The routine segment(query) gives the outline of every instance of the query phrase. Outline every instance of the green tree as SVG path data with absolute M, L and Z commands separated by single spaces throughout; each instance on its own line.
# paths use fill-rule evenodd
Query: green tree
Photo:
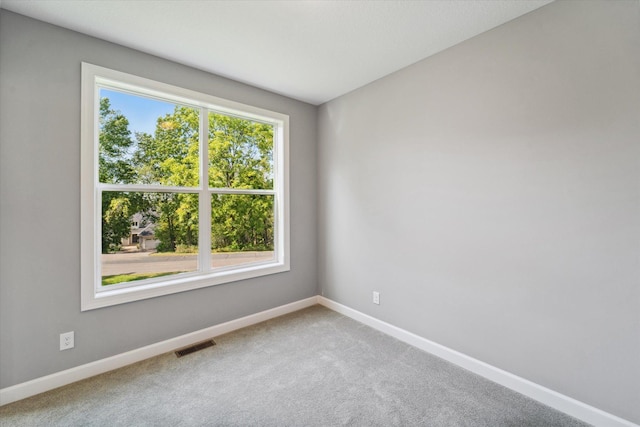
M 273 143 L 273 129 L 271 125 L 253 122 L 249 120 L 213 113 L 209 117 L 209 186 L 214 187 L 268 189 L 273 188 L 272 165 Z
M 109 253 L 120 246 L 121 239 L 129 235 L 131 227 L 130 219 L 135 211 L 132 207 L 131 199 L 129 194 L 124 192 L 102 192 L 102 253 Z
M 230 116 L 212 113 L 209 117 L 209 184 L 212 187 L 258 189 L 273 189 L 273 126 Z M 212 249 L 230 251 L 257 250 L 273 250 L 273 195 L 215 195 L 212 199 L 212 214 L 211 233 Z
M 221 114 L 209 113 L 208 176 L 209 188 L 273 189 L 272 157 L 273 153 L 273 126 Z M 136 134 L 137 148 L 133 156 L 138 178 L 142 183 L 191 187 L 199 185 L 199 112 L 195 109 L 177 105 L 173 112 L 157 119 L 156 128 L 153 135 L 141 133 Z M 217 195 L 212 196 L 212 250 L 273 250 L 273 195 Z M 148 193 L 156 226 L 155 235 L 160 241 L 158 249 L 162 251 L 174 251 L 178 245 L 194 246 L 198 242 L 198 196 L 190 193 Z
M 101 183 L 109 183 L 120 184 L 133 182 L 137 173 L 129 160 L 129 153 L 134 145 L 128 126 L 129 122 L 125 116 L 112 109 L 108 98 L 101 98 L 100 103 L 99 130 L 99 179 Z M 120 245 L 121 239 L 130 234 L 130 219 L 140 204 L 140 198 L 129 193 L 104 191 L 102 195 L 102 253 L 107 253 Z
M 274 219 L 273 210 L 273 195 L 214 195 L 212 201 L 212 222 L 211 229 L 212 249 L 222 251 L 273 250 L 273 223 Z
M 158 118 L 154 135 L 143 133 L 136 133 L 137 147 L 133 157 L 141 183 L 174 186 L 194 187 L 198 185 L 199 175 L 199 112 L 195 109 L 183 106 L 176 106 L 173 113 Z M 155 235 L 160 241 L 158 251 L 175 251 L 177 245 L 196 246 L 198 241 L 198 196 L 193 194 L 169 193 L 149 193 L 145 196 L 151 208 L 147 211 L 156 225 Z

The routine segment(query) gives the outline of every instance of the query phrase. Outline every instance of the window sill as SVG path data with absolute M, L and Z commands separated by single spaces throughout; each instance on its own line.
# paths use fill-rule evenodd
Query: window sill
M 175 279 L 123 288 L 86 292 L 83 286 L 81 311 L 85 311 L 131 302 L 212 286 L 289 271 L 289 264 L 274 262 L 269 262 L 238 269 L 216 271 L 212 273 L 184 275 Z

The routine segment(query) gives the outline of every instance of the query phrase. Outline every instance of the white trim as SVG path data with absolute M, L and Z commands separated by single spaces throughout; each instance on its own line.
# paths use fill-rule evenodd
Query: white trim
M 183 193 L 198 194 L 203 190 L 199 187 L 188 187 L 170 186 L 143 184 L 115 184 L 97 183 L 96 186 L 103 191 L 120 191 L 155 192 L 179 192 Z M 252 189 L 230 188 L 218 188 L 210 187 L 206 190 L 212 194 L 213 194 L 268 195 L 275 195 L 277 190 L 267 189 Z
M 199 196 L 199 206 L 198 210 L 199 220 L 199 237 L 198 242 L 199 246 L 198 257 L 198 269 L 201 274 L 211 271 L 212 264 L 210 252 L 211 244 L 211 213 L 212 215 L 211 200 L 211 191 L 202 191 Z M 208 147 L 209 123 L 209 111 L 201 107 L 199 110 L 199 149 L 200 153 L 199 176 L 199 180 L 202 188 L 207 189 L 209 177 L 209 151 Z
M 322 296 L 318 296 L 318 303 L 330 309 L 353 319 L 399 340 L 443 359 L 508 388 L 553 408 L 595 426 L 610 427 L 640 427 L 638 425 L 530 381 L 444 346 L 336 302 Z
M 214 96 L 204 93 L 126 73 L 88 63 L 82 61 L 82 67 L 95 76 L 95 81 L 100 87 L 137 94 L 142 94 L 146 96 L 164 101 L 169 100 L 175 103 L 196 108 L 203 107 L 219 113 L 253 120 L 264 123 L 275 124 L 289 116 L 284 114 L 242 103 Z
M 88 310 L 196 289 L 290 271 L 289 156 L 289 115 L 244 104 L 83 62 L 81 68 L 82 81 L 81 86 L 81 257 L 81 311 Z M 138 184 L 108 184 L 98 182 L 98 133 L 99 89 L 104 87 L 190 106 L 200 110 L 199 142 L 200 146 L 200 178 L 198 187 L 184 187 Z M 107 289 L 101 286 L 100 262 L 101 222 L 101 194 L 106 191 L 124 191 L 190 193 L 199 194 L 199 241 L 198 270 L 187 273 L 148 279 L 111 286 Z M 208 187 L 208 113 L 223 114 L 272 125 L 274 133 L 273 161 L 274 175 L 274 189 L 236 189 Z M 220 269 L 212 266 L 209 253 L 210 243 L 211 194 L 241 194 L 274 195 L 274 259 Z
M 200 341 L 221 335 L 274 318 L 300 310 L 317 304 L 317 297 L 314 296 L 237 319 L 140 348 L 72 368 L 9 387 L 0 389 L 0 405 L 4 405 L 75 382 L 116 369 L 187 346 Z
M 150 279 L 137 283 L 133 286 L 116 287 L 106 290 L 102 290 L 91 295 L 89 300 L 83 302 L 81 311 L 85 311 L 103 307 L 177 293 L 212 286 L 285 272 L 291 270 L 286 262 L 266 261 L 243 265 L 241 268 L 215 270 L 208 274 L 202 274 L 197 272 L 184 273 L 163 281 Z M 88 292 L 83 292 L 83 297 Z

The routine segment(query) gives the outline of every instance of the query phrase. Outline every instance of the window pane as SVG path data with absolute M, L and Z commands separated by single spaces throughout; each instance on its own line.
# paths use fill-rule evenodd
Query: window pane
M 128 184 L 157 184 L 173 186 L 198 186 L 199 154 L 199 110 L 189 107 L 156 100 L 149 98 L 101 88 L 100 92 L 99 143 L 99 180 L 103 183 Z
M 245 119 L 214 113 L 209 113 L 209 187 L 216 188 L 273 189 L 273 155 L 274 133 L 272 125 L 255 122 Z
M 102 195 L 102 247 L 101 264 L 102 286 L 188 272 L 197 270 L 198 238 L 198 194 L 146 192 L 122 192 L 104 191 Z
M 212 194 L 212 221 L 211 225 L 212 259 L 212 267 L 217 268 L 273 260 L 274 256 L 274 195 L 250 195 Z

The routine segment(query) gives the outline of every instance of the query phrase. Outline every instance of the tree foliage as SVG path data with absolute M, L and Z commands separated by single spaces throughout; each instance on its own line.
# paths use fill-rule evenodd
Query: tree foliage
M 135 178 L 136 173 L 132 164 L 127 160 L 129 152 L 134 145 L 129 128 L 129 122 L 125 116 L 111 109 L 108 98 L 102 98 L 100 102 L 99 131 L 99 179 L 101 183 L 124 184 L 132 182 Z M 119 247 L 122 238 L 128 236 L 130 232 L 130 219 L 139 207 L 139 201 L 135 196 L 122 192 L 111 192 L 107 191 L 102 193 L 102 253 L 107 253 Z
M 273 154 L 273 128 L 269 125 L 213 113 L 209 115 L 209 187 L 232 188 L 273 189 L 273 182 L 272 158 Z M 213 195 L 212 200 L 212 249 L 233 251 L 252 250 L 273 250 L 273 196 L 269 195 Z
M 100 182 L 152 184 L 170 186 L 195 187 L 199 185 L 200 156 L 199 149 L 199 110 L 177 105 L 172 113 L 157 118 L 154 134 L 135 133 L 135 141 L 131 136 L 126 117 L 110 109 L 108 99 L 102 98 L 100 113 Z M 273 189 L 273 126 L 221 114 L 209 113 L 208 184 L 210 188 Z M 125 193 L 105 193 L 103 195 L 103 251 L 119 242 L 129 231 L 129 219 L 135 213 L 141 213 L 155 225 L 155 237 L 160 240 L 158 251 L 175 251 L 178 246 L 196 247 L 198 243 L 199 200 L 197 194 L 173 192 Z M 218 194 L 212 193 L 211 242 L 213 251 L 273 250 L 274 220 L 274 195 Z

